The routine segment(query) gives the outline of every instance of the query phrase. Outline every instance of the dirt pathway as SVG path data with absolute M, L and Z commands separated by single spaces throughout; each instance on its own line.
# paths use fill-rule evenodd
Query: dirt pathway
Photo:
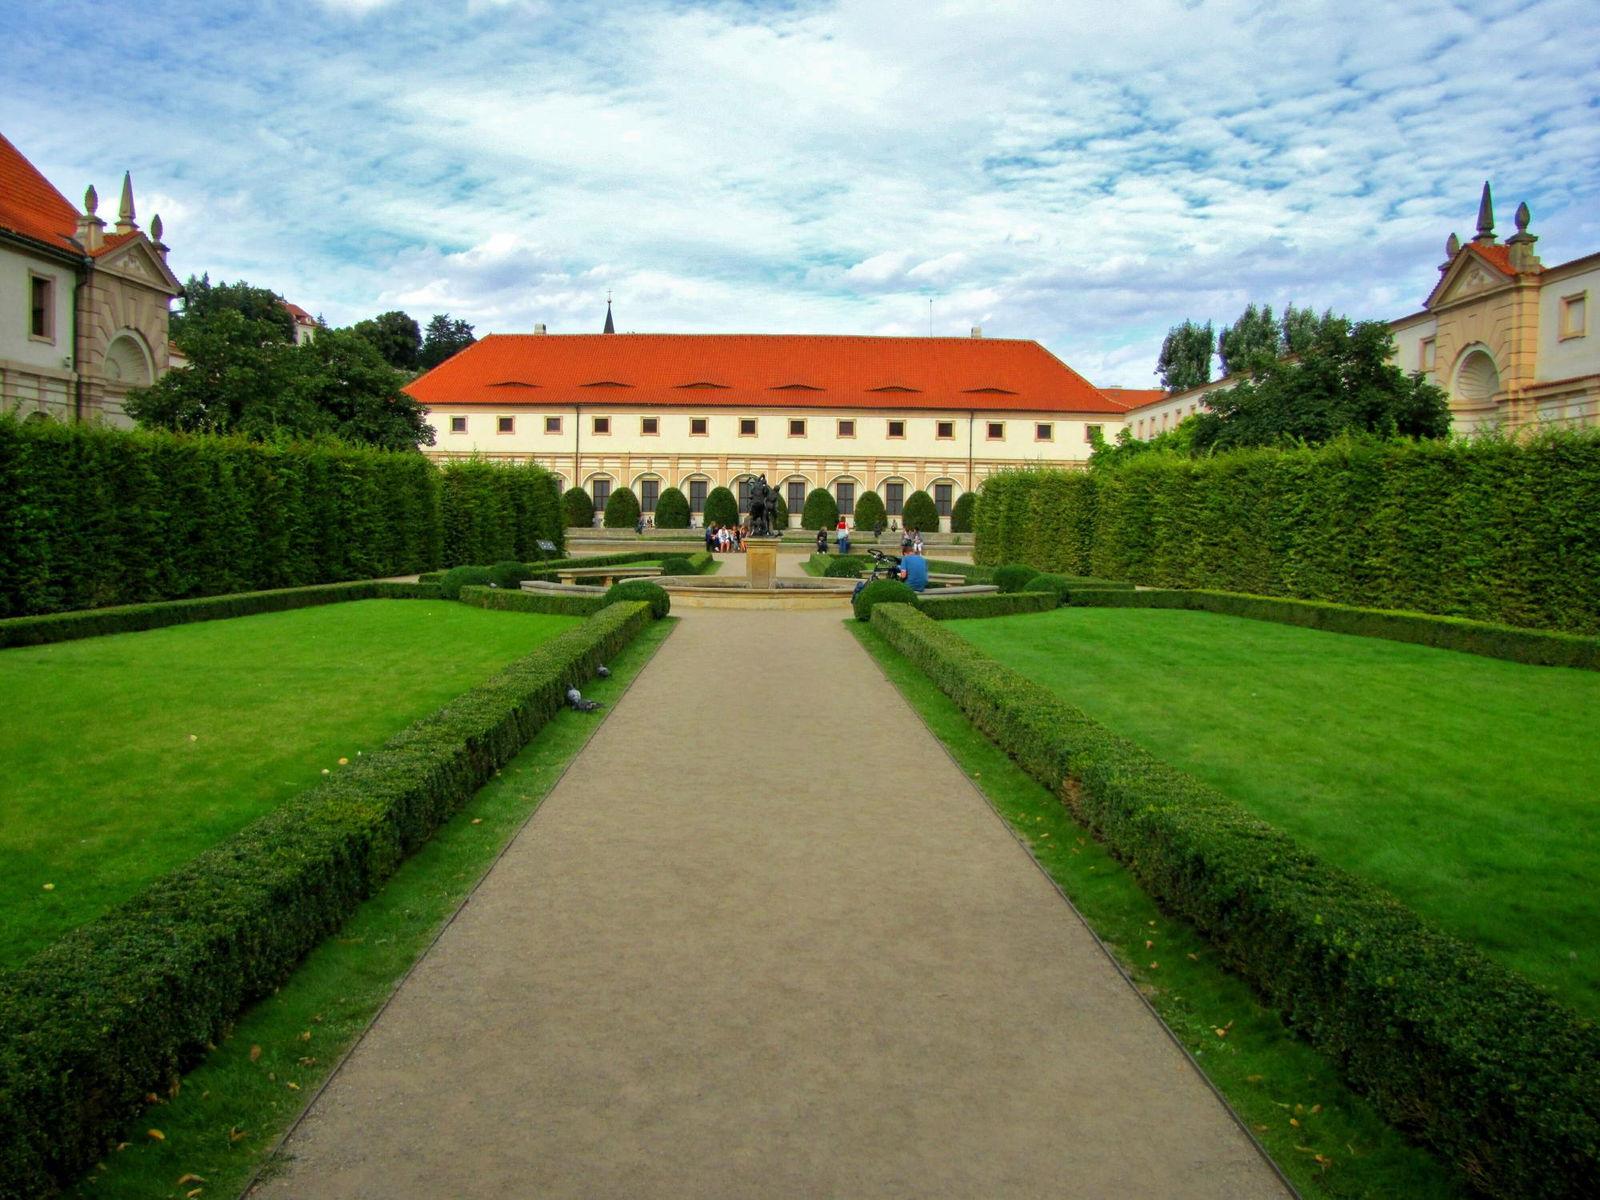
M 300 1200 L 404 1200 L 411 1197 L 918 1197 L 1248 1198 L 1286 1196 L 1282 1184 L 1033 864 L 841 625 L 839 614 L 696 610 L 687 615 L 528 826 L 321 1095 L 286 1147 L 292 1160 L 254 1196 Z

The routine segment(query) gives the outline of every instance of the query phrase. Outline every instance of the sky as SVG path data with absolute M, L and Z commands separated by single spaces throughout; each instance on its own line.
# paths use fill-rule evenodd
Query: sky
M 1304 0 L 1295 4 L 1237 0 L 858 0 L 770 3 L 323 0 L 125 4 L 0 0 L 8 64 L 0 79 L 0 128 L 75 204 L 93 182 L 112 220 L 123 170 L 132 170 L 139 221 L 161 214 L 173 270 L 267 286 L 337 326 L 399 307 L 420 321 L 444 311 L 485 332 L 599 332 L 610 291 L 619 332 L 968 334 L 1036 339 L 1096 384 L 1151 388 L 1162 335 L 1185 318 L 1227 324 L 1251 301 L 1390 319 L 1418 310 L 1436 280 L 1448 233 L 1472 236 L 1482 182 L 1492 180 L 1501 237 L 1525 199 L 1546 265 L 1600 251 L 1600 6 L 1593 0 Z

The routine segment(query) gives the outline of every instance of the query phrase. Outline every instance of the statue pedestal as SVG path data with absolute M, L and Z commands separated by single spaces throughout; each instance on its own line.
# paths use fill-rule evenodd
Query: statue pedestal
M 774 587 L 777 574 L 777 560 L 781 539 L 776 537 L 750 537 L 744 541 L 749 587 L 753 590 L 769 590 Z

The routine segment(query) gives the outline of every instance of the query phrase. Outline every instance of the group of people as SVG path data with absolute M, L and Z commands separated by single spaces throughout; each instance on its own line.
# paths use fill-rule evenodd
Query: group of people
M 909 527 L 902 533 L 901 544 L 902 554 L 914 553 L 918 555 L 923 554 L 925 548 L 923 538 L 919 530 Z M 850 529 L 846 519 L 840 517 L 836 529 L 836 539 L 838 554 L 850 554 Z M 816 544 L 817 552 L 823 554 L 828 553 L 828 531 L 824 528 L 817 530 Z M 875 537 L 881 537 L 884 527 L 881 521 L 874 530 Z
M 743 552 L 744 542 L 749 536 L 748 526 L 734 526 L 709 523 L 705 530 L 705 544 L 707 552 L 714 553 Z

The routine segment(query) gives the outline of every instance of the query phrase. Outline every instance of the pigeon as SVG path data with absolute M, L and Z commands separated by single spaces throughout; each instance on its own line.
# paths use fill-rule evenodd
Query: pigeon
M 605 679 L 611 677 L 611 672 L 609 668 L 601 663 L 597 668 L 596 673 L 599 678 Z
M 567 689 L 566 698 L 569 707 L 576 711 L 583 712 L 591 712 L 596 711 L 603 706 L 598 702 L 584 698 L 576 687 Z

